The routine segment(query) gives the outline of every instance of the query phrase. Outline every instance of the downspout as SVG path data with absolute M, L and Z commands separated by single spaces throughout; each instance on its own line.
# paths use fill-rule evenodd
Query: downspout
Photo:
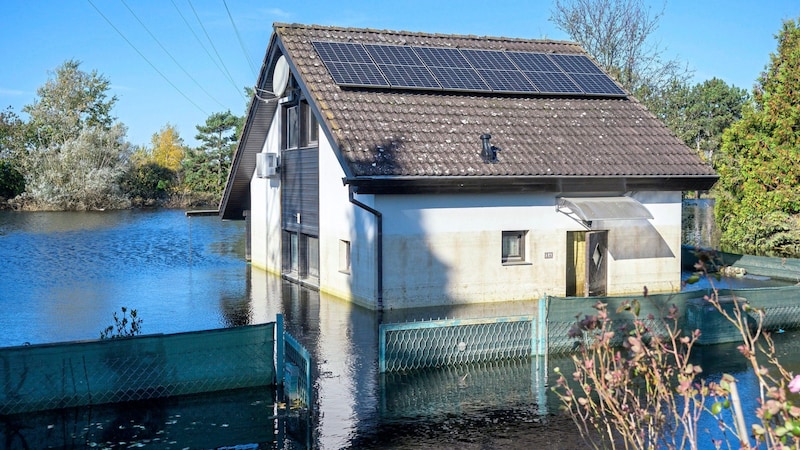
M 376 217 L 377 235 L 377 246 L 376 250 L 377 268 L 377 309 L 382 312 L 383 308 L 383 250 L 382 227 L 382 213 L 375 209 L 359 201 L 354 198 L 354 187 L 349 184 L 349 201 L 353 204 L 372 214 Z

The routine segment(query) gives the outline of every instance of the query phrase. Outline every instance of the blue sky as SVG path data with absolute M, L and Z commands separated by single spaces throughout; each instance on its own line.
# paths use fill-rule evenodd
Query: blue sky
M 111 80 L 111 93 L 119 98 L 113 114 L 128 127 L 128 140 L 137 145 L 148 145 L 152 135 L 168 122 L 175 125 L 187 144 L 195 145 L 196 125 L 202 124 L 211 113 L 228 110 L 242 116 L 247 104 L 241 89 L 254 84 L 275 22 L 284 22 L 416 31 L 530 38 L 569 39 L 550 22 L 551 1 L 470 0 L 386 1 L 343 0 L 339 1 L 195 0 L 2 0 L 0 7 L 0 110 L 9 106 L 17 113 L 36 98 L 36 91 L 66 59 L 80 60 L 84 71 L 96 71 Z M 800 3 L 796 0 L 672 0 L 667 3 L 655 37 L 668 57 L 685 61 L 694 72 L 696 82 L 716 77 L 749 91 L 776 48 L 775 34 L 779 31 L 783 20 L 800 18 Z M 660 10 L 663 2 L 644 0 L 655 10 Z

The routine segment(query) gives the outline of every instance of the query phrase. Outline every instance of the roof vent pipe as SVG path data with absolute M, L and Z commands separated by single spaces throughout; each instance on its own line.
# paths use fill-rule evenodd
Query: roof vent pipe
M 483 154 L 485 161 L 490 163 L 494 163 L 498 162 L 497 156 L 497 152 L 502 150 L 495 146 L 490 144 L 491 135 L 487 133 L 480 136 L 482 143 Z

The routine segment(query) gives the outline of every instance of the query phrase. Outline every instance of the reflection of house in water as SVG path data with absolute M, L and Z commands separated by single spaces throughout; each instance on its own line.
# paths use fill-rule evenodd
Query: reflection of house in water
M 610 295 L 639 292 L 644 284 L 653 292 L 676 290 L 680 284 L 681 190 L 708 189 L 717 178 L 714 172 L 647 110 L 601 71 L 578 45 L 567 42 L 383 31 L 346 28 L 275 24 L 221 206 L 223 219 L 247 219 L 252 264 L 373 309 L 523 300 L 548 295 Z

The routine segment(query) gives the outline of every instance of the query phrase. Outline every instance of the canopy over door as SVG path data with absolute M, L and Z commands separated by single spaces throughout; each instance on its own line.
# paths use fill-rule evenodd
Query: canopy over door
M 559 197 L 557 207 L 558 211 L 585 222 L 591 222 L 595 220 L 630 220 L 653 219 L 652 215 L 646 207 L 636 200 L 630 197 L 622 196 L 617 197 Z

